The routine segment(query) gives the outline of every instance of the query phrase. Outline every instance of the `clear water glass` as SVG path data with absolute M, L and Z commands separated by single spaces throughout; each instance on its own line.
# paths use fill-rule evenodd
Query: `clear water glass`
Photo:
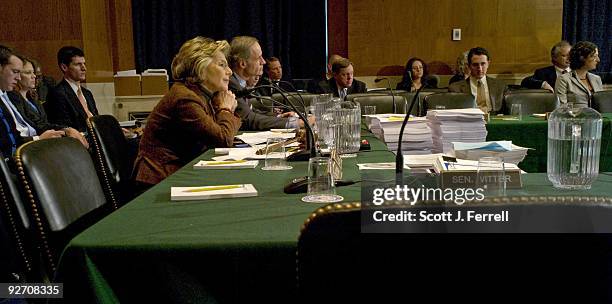
M 289 170 L 293 167 L 286 164 L 286 150 L 285 143 L 286 139 L 282 138 L 267 138 L 266 149 L 265 166 L 261 168 L 264 170 L 270 171 Z
M 309 159 L 308 176 L 307 195 L 302 198 L 302 202 L 317 203 L 328 203 L 339 202 L 343 200 L 343 197 L 335 193 L 335 185 L 331 170 L 331 159 L 327 157 L 313 157 Z
M 511 107 L 511 116 L 513 119 L 522 120 L 522 105 L 520 104 L 512 104 Z
M 484 197 L 505 196 L 506 194 L 507 180 L 503 158 L 499 157 L 481 157 L 478 162 L 476 181 L 476 188 L 480 188 L 484 190 Z

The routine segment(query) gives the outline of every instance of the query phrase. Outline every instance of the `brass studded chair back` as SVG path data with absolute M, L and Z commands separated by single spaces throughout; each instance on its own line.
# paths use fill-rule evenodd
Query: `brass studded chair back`
M 521 104 L 521 109 L 522 115 L 541 114 L 554 111 L 559 106 L 559 102 L 555 94 L 547 91 L 543 92 L 539 90 L 515 90 L 504 96 L 504 100 L 506 112 L 508 112 L 503 114 L 510 114 L 509 112 L 513 104 Z
M 91 158 L 87 150 L 74 138 L 67 137 L 34 141 L 21 145 L 17 150 L 15 158 L 18 172 L 19 182 L 27 200 L 27 211 L 36 229 L 37 242 L 43 262 L 48 273 L 54 273 L 60 253 L 69 240 L 82 230 L 96 221 L 109 211 L 107 207 L 107 202 Z

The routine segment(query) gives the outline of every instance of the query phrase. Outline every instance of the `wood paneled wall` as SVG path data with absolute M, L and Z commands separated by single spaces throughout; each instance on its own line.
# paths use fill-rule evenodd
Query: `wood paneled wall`
M 132 32 L 131 7 L 131 0 L 25 0 L 14 2 L 2 3 L 3 18 L 0 18 L 0 43 L 13 47 L 20 53 L 37 60 L 41 63 L 44 73 L 57 79 L 61 79 L 61 73 L 57 64 L 57 52 L 62 46 L 73 45 L 82 48 L 85 53 L 88 69 L 87 82 L 112 82 L 112 76 L 116 70 L 132 69 L 135 67 Z
M 529 73 L 538 67 L 550 65 L 549 51 L 552 45 L 561 39 L 563 0 L 433 0 L 429 1 L 397 0 L 350 0 L 348 4 L 348 40 L 349 58 L 354 62 L 356 75 L 376 75 L 379 70 L 385 66 L 404 65 L 410 57 L 418 56 L 428 62 L 436 61 L 454 68 L 457 56 L 464 51 L 476 46 L 486 47 L 491 55 L 491 63 L 489 73 L 501 74 L 510 73 Z M 452 28 L 462 28 L 462 41 L 451 41 Z

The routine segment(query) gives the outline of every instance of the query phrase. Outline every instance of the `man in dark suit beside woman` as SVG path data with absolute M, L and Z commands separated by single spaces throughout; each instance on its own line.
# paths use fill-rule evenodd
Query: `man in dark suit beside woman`
M 468 54 L 468 64 L 470 71 L 470 75 L 466 80 L 453 83 L 449 87 L 449 92 L 457 92 L 471 94 L 476 98 L 477 105 L 483 112 L 487 113 L 491 112 L 495 114 L 504 112 L 503 98 L 507 87 L 503 81 L 487 76 L 487 73 L 490 62 L 489 52 L 485 49 L 481 47 L 471 48 Z
M 318 93 L 332 93 L 334 97 L 339 97 L 343 99 L 349 94 L 364 93 L 368 91 L 365 83 L 354 79 L 354 70 L 352 62 L 346 58 L 341 58 L 334 61 L 332 65 L 332 78 L 319 82 L 319 88 Z
M 86 132 L 87 128 L 86 119 L 99 114 L 96 105 L 93 95 L 88 89 L 81 85 L 85 81 L 87 68 L 83 51 L 77 47 L 71 46 L 65 46 L 60 49 L 57 54 L 58 64 L 63 74 L 63 78 L 53 90 L 49 93 L 48 100 L 45 104 L 45 109 L 51 122 L 71 127 L 81 132 Z
M 534 73 L 534 75 L 524 78 L 521 83 L 521 86 L 530 89 L 545 89 L 554 92 L 555 83 L 558 77 L 564 74 L 571 72 L 570 65 L 569 54 L 572 47 L 570 43 L 566 41 L 560 41 L 553 46 L 551 50 L 551 61 L 553 65 L 538 69 Z

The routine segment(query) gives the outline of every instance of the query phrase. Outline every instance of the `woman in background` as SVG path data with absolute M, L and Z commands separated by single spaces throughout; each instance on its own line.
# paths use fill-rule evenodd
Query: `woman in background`
M 602 78 L 588 71 L 596 69 L 597 65 L 600 61 L 597 47 L 594 43 L 586 41 L 580 41 L 573 46 L 569 54 L 571 72 L 564 74 L 557 78 L 555 86 L 555 93 L 562 104 L 571 103 L 575 106 L 580 107 L 591 107 L 591 98 L 594 92 L 603 90 Z M 574 95 L 569 98 L 568 95 Z
M 466 51 L 457 57 L 455 75 L 452 76 L 449 81 L 449 85 L 455 82 L 462 81 L 468 78 L 470 74 L 467 58 L 469 51 Z
M 396 87 L 397 90 L 403 90 L 411 92 L 415 91 L 419 89 L 424 85 L 428 88 L 437 88 L 437 78 L 429 77 L 427 66 L 424 61 L 418 58 L 414 57 L 407 62 L 402 80 Z
M 185 165 L 211 147 L 231 147 L 241 123 L 240 118 L 233 113 L 237 105 L 234 94 L 228 90 L 229 79 L 232 73 L 225 58 L 230 49 L 227 41 L 217 41 L 202 37 L 196 37 L 184 43 L 172 62 L 172 75 L 175 82 L 170 90 L 155 107 L 149 117 L 140 143 L 138 155 L 135 162 L 135 180 L 139 190 L 143 190 L 159 182 Z

